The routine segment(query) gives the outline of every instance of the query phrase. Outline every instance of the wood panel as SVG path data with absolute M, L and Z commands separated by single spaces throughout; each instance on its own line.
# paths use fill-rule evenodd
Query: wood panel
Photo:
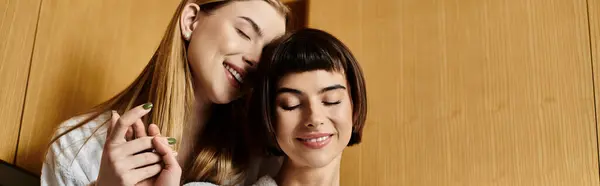
M 342 162 L 342 185 L 528 185 L 599 185 L 598 160 L 594 106 L 594 100 L 586 4 L 586 0 L 504 0 L 382 0 L 374 2 L 363 0 L 321 0 L 309 2 L 309 26 L 329 31 L 347 43 L 357 56 L 365 70 L 368 92 L 369 112 L 362 145 L 347 149 Z M 592 0 L 590 5 L 598 7 L 598 1 Z
M 136 0 L 128 1 L 114 0 L 92 1 L 70 0 L 44 0 L 41 9 L 41 14 L 36 43 L 33 55 L 30 77 L 16 164 L 32 172 L 39 174 L 44 153 L 47 148 L 47 144 L 58 124 L 80 112 L 84 111 L 116 94 L 132 81 L 147 63 L 158 44 L 169 20 L 179 1 L 175 0 Z
M 0 133 L 0 159 L 12 163 L 14 159 L 16 151 L 23 107 L 29 71 L 31 55 L 33 48 L 39 10 L 40 0 L 4 0 L 0 2 L 0 10 L 3 10 L 0 16 L 0 104 L 0 117 L 2 121 Z
M 588 0 L 589 24 L 591 52 L 592 58 L 593 69 L 595 90 L 596 118 L 596 122 L 598 134 L 600 134 L 600 117 L 599 119 L 600 113 L 600 60 L 598 59 L 600 56 L 600 0 Z M 598 147 L 600 150 L 600 138 L 598 138 Z

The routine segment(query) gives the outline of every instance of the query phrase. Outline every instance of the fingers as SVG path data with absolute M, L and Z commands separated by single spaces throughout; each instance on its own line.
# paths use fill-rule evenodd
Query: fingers
M 133 139 L 149 136 L 160 136 L 160 130 L 159 130 L 157 125 L 155 124 L 151 124 L 148 128 L 148 135 L 145 135 L 146 131 L 142 128 L 144 127 L 142 120 L 138 120 L 135 124 L 128 128 L 128 130 L 126 134 L 126 140 L 128 141 L 135 140 Z M 133 126 L 135 126 L 139 128 L 135 129 L 133 128 L 135 127 Z M 134 138 L 134 133 L 135 133 L 136 136 Z M 135 132 L 132 131 L 137 130 L 136 132 Z M 142 126 L 140 127 L 137 126 Z
M 160 130 L 156 124 L 151 124 L 150 126 L 149 124 L 148 131 L 148 135 L 151 136 L 160 136 Z
M 143 153 L 132 156 L 125 158 L 124 162 L 128 162 L 129 164 L 123 169 L 134 169 L 153 164 L 160 162 L 161 158 L 157 153 L 150 152 L 147 152 Z
M 145 150 L 151 149 L 153 148 L 152 139 L 154 137 L 141 137 L 143 138 L 138 138 L 120 145 L 118 148 L 119 153 L 126 156 L 133 155 L 141 152 Z M 163 140 L 167 140 L 167 138 L 165 137 L 160 137 L 158 138 L 163 138 Z
M 146 132 L 146 128 L 145 128 L 144 124 L 141 119 L 137 119 L 133 126 L 133 128 L 135 135 L 136 138 L 139 138 L 147 136 Z
M 110 140 L 110 143 L 115 144 L 122 144 L 126 142 L 126 138 L 125 140 L 127 129 L 132 125 L 139 119 L 148 113 L 149 113 L 150 110 L 152 106 L 151 102 L 146 104 L 138 106 L 131 110 L 125 113 L 119 118 L 118 119 L 115 125 L 112 129 L 111 133 L 107 140 Z
M 161 165 L 159 164 L 154 164 L 149 166 L 137 169 L 135 169 L 129 172 L 124 175 L 126 180 L 130 180 L 134 183 L 137 183 L 154 176 L 158 174 L 162 169 Z
M 134 136 L 133 127 L 129 127 L 126 133 L 126 141 L 130 141 L 134 139 L 133 134 Z
M 108 125 L 107 132 L 107 137 L 111 136 L 111 133 L 117 122 L 120 117 L 120 116 L 117 112 L 113 110 L 112 112 L 111 110 L 111 119 Z
M 141 119 L 138 119 L 133 125 L 129 127 L 125 135 L 126 141 L 130 141 L 136 138 L 139 138 L 147 136 L 146 133 L 145 126 Z
M 165 169 L 168 170 L 179 170 L 180 172 L 180 167 L 175 157 L 176 153 L 166 144 L 164 142 L 163 143 L 161 138 L 157 137 L 154 137 L 152 141 L 157 154 L 161 156 L 163 161 L 165 165 Z

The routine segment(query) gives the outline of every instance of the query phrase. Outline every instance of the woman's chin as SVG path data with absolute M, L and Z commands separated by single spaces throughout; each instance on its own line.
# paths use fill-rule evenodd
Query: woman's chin
M 233 100 L 228 97 L 223 95 L 219 95 L 210 100 L 214 104 L 227 104 L 231 102 Z
M 328 165 L 332 162 L 334 158 L 327 157 L 323 156 L 313 156 L 309 157 L 304 157 L 303 164 L 308 167 L 313 168 L 320 168 L 324 167 Z
M 226 92 L 228 93 L 220 93 L 216 92 L 211 98 L 210 101 L 215 104 L 226 104 L 231 103 L 231 102 L 236 100 L 240 97 L 238 93 Z

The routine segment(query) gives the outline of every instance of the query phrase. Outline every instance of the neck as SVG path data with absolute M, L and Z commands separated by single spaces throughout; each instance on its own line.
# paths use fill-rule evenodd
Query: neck
M 278 185 L 287 186 L 305 185 L 324 186 L 339 186 L 340 180 L 340 173 L 341 154 L 324 167 L 316 168 L 309 167 L 296 164 L 287 157 L 285 159 L 281 169 L 275 179 Z
M 196 112 L 196 117 L 195 122 L 189 126 L 193 128 L 195 127 L 201 129 L 202 127 L 206 122 L 210 114 L 212 102 L 205 96 L 200 94 L 201 93 L 196 92 L 195 99 L 195 104 L 194 109 Z
M 211 112 L 211 108 L 212 102 L 202 95 L 196 92 L 195 99 L 194 112 L 196 113 L 194 117 L 190 123 L 186 123 L 185 127 L 181 141 L 176 142 L 180 143 L 180 147 L 177 158 L 180 165 L 187 165 L 195 157 L 190 153 L 194 153 L 195 145 L 197 141 L 197 137 L 201 135 L 203 128 L 210 116 Z

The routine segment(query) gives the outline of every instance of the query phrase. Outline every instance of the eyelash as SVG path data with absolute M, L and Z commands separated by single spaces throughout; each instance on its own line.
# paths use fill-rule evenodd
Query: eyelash
M 289 107 L 283 106 L 281 106 L 283 110 L 284 109 L 286 111 L 291 111 L 299 107 L 301 105 L 298 105 Z
M 283 109 L 287 111 L 291 111 L 301 106 L 301 104 L 297 104 L 299 105 L 291 106 L 292 107 L 281 106 L 282 108 Z M 326 106 L 333 106 L 341 103 L 341 101 L 331 102 L 327 102 L 323 101 L 322 103 Z
M 324 105 L 329 106 L 336 105 L 340 103 L 341 103 L 341 101 L 338 101 L 334 102 L 323 102 Z
M 252 40 L 251 39 L 249 36 L 239 29 L 236 29 L 237 33 L 242 37 L 248 40 Z

